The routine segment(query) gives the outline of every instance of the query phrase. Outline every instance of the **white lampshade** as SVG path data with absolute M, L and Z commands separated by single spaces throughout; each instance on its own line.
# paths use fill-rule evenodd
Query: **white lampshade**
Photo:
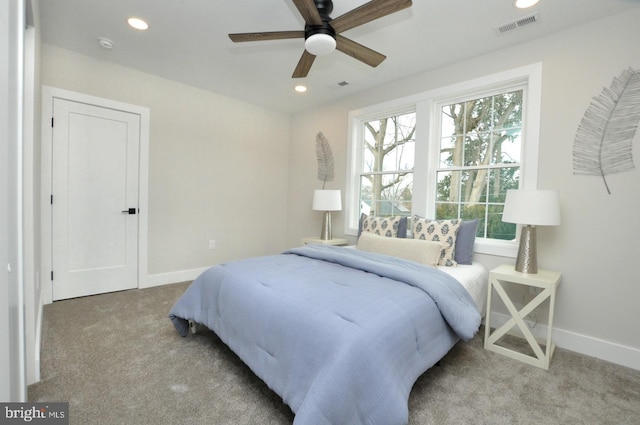
M 553 190 L 508 190 L 506 197 L 502 220 L 504 222 L 530 225 L 537 226 L 547 226 L 560 225 L 561 221 L 560 206 L 558 192 Z
M 331 35 L 322 33 L 318 33 L 310 36 L 305 40 L 305 49 L 310 53 L 317 56 L 320 55 L 325 55 L 330 53 L 334 51 L 336 47 L 336 41 Z
M 312 209 L 319 211 L 341 211 L 341 195 L 340 190 L 315 190 L 314 194 L 313 201 Z

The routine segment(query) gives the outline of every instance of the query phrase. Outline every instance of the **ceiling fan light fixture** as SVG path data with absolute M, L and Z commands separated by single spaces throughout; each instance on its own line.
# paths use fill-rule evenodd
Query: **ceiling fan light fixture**
M 328 54 L 334 51 L 336 47 L 336 42 L 335 38 L 328 34 L 320 33 L 316 33 L 306 38 L 305 43 L 305 49 L 310 53 L 317 56 L 324 55 Z

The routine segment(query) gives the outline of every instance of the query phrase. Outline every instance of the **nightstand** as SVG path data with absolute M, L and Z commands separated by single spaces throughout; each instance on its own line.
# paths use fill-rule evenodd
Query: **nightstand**
M 556 291 L 561 279 L 561 273 L 539 269 L 537 274 L 528 274 L 515 271 L 515 266 L 504 264 L 490 271 L 487 301 L 487 313 L 485 323 L 485 340 L 484 345 L 485 349 L 507 356 L 544 369 L 548 370 L 551 358 L 555 349 L 555 344 L 551 340 L 553 325 L 553 319 Z M 548 299 L 549 301 L 549 314 L 546 340 L 541 342 L 544 346 L 544 351 L 523 319 Z M 531 301 L 518 311 L 503 287 L 503 283 L 519 284 L 537 288 L 541 290 Z M 516 324 L 536 356 L 532 356 L 495 344 L 498 340 L 504 336 Z M 511 316 L 505 324 L 491 332 L 491 310 L 492 294 L 494 289 L 504 303 Z
M 328 240 L 324 240 L 319 238 L 311 237 L 307 237 L 302 239 L 303 245 L 312 244 L 320 244 L 338 246 L 346 246 L 348 243 L 347 239 L 341 238 L 335 238 Z

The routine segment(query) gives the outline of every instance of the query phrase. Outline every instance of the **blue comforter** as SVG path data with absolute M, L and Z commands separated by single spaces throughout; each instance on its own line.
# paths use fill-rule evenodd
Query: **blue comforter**
M 212 267 L 195 280 L 171 310 L 170 317 L 179 333 L 184 336 L 188 334 L 188 319 L 203 324 L 213 331 L 273 390 L 280 395 L 295 413 L 294 425 L 400 425 L 408 423 L 408 396 L 416 379 L 450 350 L 459 339 L 468 340 L 477 332 L 481 319 L 473 300 L 456 280 L 439 270 L 392 257 L 337 247 L 314 245 L 290 250 L 280 255 L 251 258 Z

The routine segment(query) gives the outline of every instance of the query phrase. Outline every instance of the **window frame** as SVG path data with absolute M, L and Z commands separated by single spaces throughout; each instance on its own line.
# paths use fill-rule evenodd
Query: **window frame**
M 345 197 L 345 235 L 356 236 L 358 231 L 359 209 L 359 181 L 362 163 L 362 142 L 365 122 L 388 116 L 416 111 L 415 155 L 412 202 L 413 208 L 412 213 L 428 217 L 435 213 L 436 183 L 436 171 L 439 166 L 440 150 L 440 106 L 460 100 L 484 96 L 507 90 L 523 88 L 523 103 L 522 132 L 523 144 L 520 163 L 520 189 L 537 189 L 537 184 L 542 85 L 542 63 L 536 63 L 529 65 L 454 84 L 349 112 L 348 128 L 347 171 Z M 515 240 L 504 240 L 477 238 L 474 249 L 475 253 L 512 257 L 517 255 L 519 231 L 517 228 Z

